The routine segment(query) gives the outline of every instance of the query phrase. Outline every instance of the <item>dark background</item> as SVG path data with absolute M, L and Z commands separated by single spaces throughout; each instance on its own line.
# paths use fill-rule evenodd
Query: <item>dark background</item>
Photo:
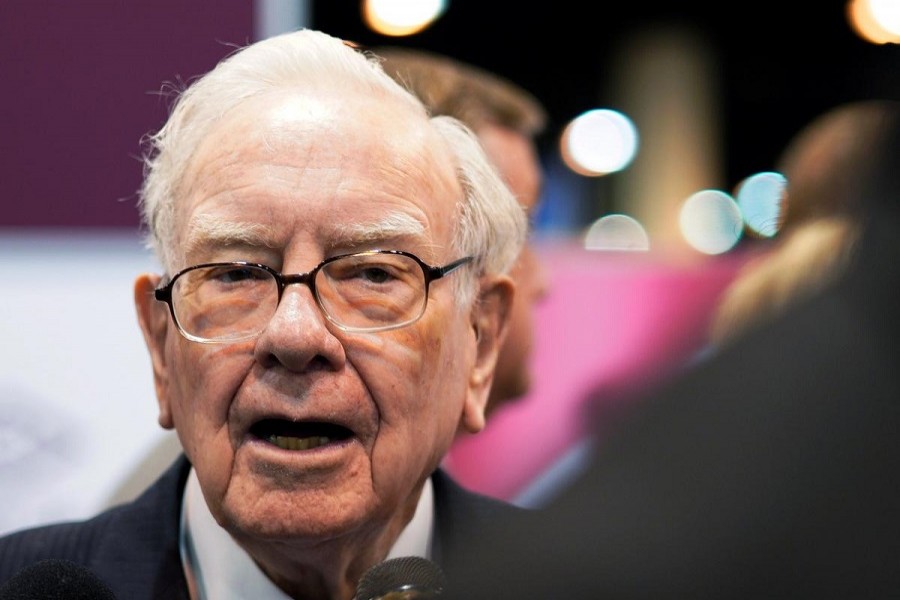
M 523 85 L 543 100 L 550 112 L 551 124 L 540 143 L 552 153 L 562 126 L 579 112 L 613 103 L 606 79 L 612 52 L 632 35 L 660 25 L 680 24 L 699 33 L 714 49 L 720 75 L 726 178 L 731 185 L 751 172 L 770 169 L 786 140 L 815 115 L 843 101 L 873 97 L 900 98 L 897 46 L 875 46 L 858 39 L 846 23 L 844 1 L 719 3 L 693 1 L 601 3 L 560 0 L 538 3 L 455 0 L 431 29 L 406 39 L 376 36 L 365 29 L 357 0 L 309 0 L 312 26 L 368 45 L 411 45 L 442 52 L 497 72 Z M 140 139 L 163 123 L 169 100 L 158 93 L 163 83 L 189 79 L 208 70 L 234 46 L 253 40 L 253 2 L 248 0 L 80 0 L 3 0 L 0 4 L 0 109 L 2 120 L 0 162 L 0 231 L 33 227 L 137 227 L 136 193 L 141 179 Z
M 507 3 L 472 0 L 455 0 L 431 29 L 406 39 L 373 35 L 364 26 L 357 11 L 347 9 L 347 3 L 322 1 L 314 3 L 313 22 L 318 28 L 371 45 L 386 44 L 419 46 L 449 54 L 505 75 L 535 93 L 549 109 L 554 121 L 544 140 L 551 145 L 564 124 L 579 113 L 614 101 L 605 85 L 611 56 L 630 36 L 656 28 L 676 26 L 691 29 L 714 50 L 720 74 L 727 177 L 732 184 L 752 172 L 771 169 L 776 156 L 791 135 L 821 111 L 844 101 L 873 97 L 900 98 L 900 53 L 896 46 L 876 46 L 862 40 L 848 27 L 844 0 L 724 2 L 685 0 L 677 2 L 581 2 L 561 0 L 537 3 Z

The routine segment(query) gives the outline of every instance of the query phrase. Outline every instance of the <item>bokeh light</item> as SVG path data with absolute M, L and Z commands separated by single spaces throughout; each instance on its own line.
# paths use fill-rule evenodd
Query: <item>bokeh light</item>
M 850 0 L 847 5 L 846 15 L 849 23 L 858 36 L 867 41 L 875 44 L 900 43 L 900 0 Z
M 584 238 L 584 247 L 588 250 L 613 251 L 649 251 L 649 238 L 643 226 L 635 219 L 629 216 L 621 214 L 611 214 L 597 219 L 588 229 Z
M 787 191 L 787 178 L 779 172 L 762 172 L 747 177 L 738 187 L 735 194 L 736 201 L 740 209 L 745 225 L 753 234 L 763 237 L 772 237 L 778 232 L 782 219 Z
M 577 173 L 588 176 L 598 176 L 620 171 L 631 163 L 637 151 L 639 138 L 637 130 L 631 119 L 620 112 L 608 109 L 594 109 L 585 112 L 573 119 L 565 128 L 561 137 L 560 150 L 563 159 L 567 166 Z
M 743 229 L 743 219 L 737 202 L 728 194 L 719 190 L 702 190 L 692 195 L 684 202 L 679 213 L 679 224 L 682 235 L 689 245 L 701 252 L 712 255 L 723 253 L 731 249 L 741 237 Z
M 900 3 L 896 0 L 867 0 L 871 11 L 876 21 L 884 30 L 896 36 L 900 35 Z
M 431 25 L 436 19 L 442 15 L 446 7 L 444 0 L 362 0 L 362 17 L 368 27 L 379 34 L 396 37 L 413 35 L 422 31 Z

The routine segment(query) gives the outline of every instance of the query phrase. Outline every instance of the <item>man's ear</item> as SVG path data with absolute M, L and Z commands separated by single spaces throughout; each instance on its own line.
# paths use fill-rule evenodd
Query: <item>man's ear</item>
M 507 275 L 482 279 L 478 297 L 472 308 L 472 325 L 476 348 L 475 361 L 469 378 L 467 399 L 465 403 L 461 425 L 470 433 L 476 433 L 482 430 L 485 424 L 485 411 L 500 349 L 507 332 L 515 289 L 515 285 Z
M 161 279 L 159 275 L 149 274 L 142 274 L 134 282 L 134 300 L 139 323 L 151 358 L 155 387 L 159 409 L 158 422 L 164 429 L 173 429 L 174 423 L 168 393 L 168 376 L 165 347 L 170 322 L 167 304 L 155 300 L 154 292 Z

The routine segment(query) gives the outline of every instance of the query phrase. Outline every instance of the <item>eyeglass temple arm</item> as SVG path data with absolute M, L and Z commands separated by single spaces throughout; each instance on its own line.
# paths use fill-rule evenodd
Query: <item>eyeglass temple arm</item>
M 442 267 L 429 267 L 429 274 L 431 279 L 438 279 L 448 274 L 467 263 L 472 261 L 476 257 L 472 256 L 467 256 L 452 262 Z

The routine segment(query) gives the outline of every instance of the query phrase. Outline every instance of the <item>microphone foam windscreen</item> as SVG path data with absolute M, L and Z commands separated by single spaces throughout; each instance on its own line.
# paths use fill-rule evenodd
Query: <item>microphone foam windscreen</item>
M 446 587 L 445 575 L 436 563 L 425 558 L 416 556 L 409 556 L 390 559 L 375 565 L 366 571 L 360 580 L 354 600 L 423 600 L 437 597 Z
M 0 600 L 117 600 L 112 591 L 99 577 L 84 567 L 70 561 L 54 559 L 48 559 L 36 563 L 18 572 L 0 587 Z

